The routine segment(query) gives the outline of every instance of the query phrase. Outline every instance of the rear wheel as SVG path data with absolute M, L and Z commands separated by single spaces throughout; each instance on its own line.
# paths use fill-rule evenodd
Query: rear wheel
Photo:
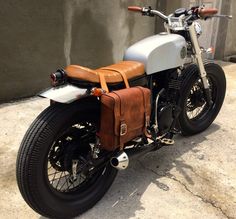
M 192 135 L 201 132 L 210 126 L 218 114 L 220 110 L 224 100 L 226 87 L 226 81 L 224 73 L 222 69 L 219 65 L 212 63 L 205 64 L 205 69 L 207 73 L 208 81 L 210 87 L 210 91 L 212 98 L 213 103 L 210 107 L 207 103 L 202 82 L 199 73 L 198 67 L 195 65 L 188 66 L 183 76 L 184 77 L 181 92 L 181 97 L 180 104 L 182 111 L 179 116 L 179 123 L 181 131 L 183 135 Z
M 97 115 L 99 115 L 99 109 L 95 106 L 85 107 L 89 104 L 73 103 L 69 105 L 56 104 L 48 108 L 38 116 L 27 132 L 23 140 L 18 154 L 17 163 L 17 179 L 18 185 L 24 199 L 35 211 L 44 216 L 52 218 L 68 218 L 77 216 L 92 207 L 96 202 L 100 200 L 111 185 L 118 171 L 112 167 L 108 161 L 98 166 L 91 162 L 91 144 L 94 144 L 96 140 L 96 133 Z M 103 159 L 108 153 L 104 151 L 100 151 L 99 156 Z

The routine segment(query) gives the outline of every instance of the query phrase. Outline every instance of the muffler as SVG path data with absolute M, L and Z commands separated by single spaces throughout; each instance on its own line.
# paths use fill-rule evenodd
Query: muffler
M 123 151 L 121 152 L 120 152 L 115 156 L 110 159 L 110 164 L 115 168 L 119 170 L 123 170 L 127 168 L 129 163 L 129 159 L 127 154 Z
M 154 151 L 159 149 L 164 146 L 160 144 L 156 144 L 156 142 L 152 142 L 145 146 L 126 149 L 123 151 L 121 151 L 115 156 L 110 159 L 110 164 L 115 168 L 119 170 L 123 170 L 127 168 L 129 164 L 129 159 L 134 159 L 144 155 L 152 151 Z

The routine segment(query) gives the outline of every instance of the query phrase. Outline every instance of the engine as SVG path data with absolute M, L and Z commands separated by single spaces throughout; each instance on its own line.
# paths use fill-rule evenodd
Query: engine
M 180 112 L 180 109 L 178 105 L 179 94 L 181 86 L 181 77 L 180 79 L 176 70 L 171 70 L 173 71 L 165 71 L 160 74 L 159 73 L 153 77 L 153 85 L 154 85 L 153 89 L 154 93 L 153 108 L 153 121 L 156 126 L 158 131 L 158 135 L 162 135 L 167 133 L 170 132 L 176 131 L 176 123 L 178 116 Z

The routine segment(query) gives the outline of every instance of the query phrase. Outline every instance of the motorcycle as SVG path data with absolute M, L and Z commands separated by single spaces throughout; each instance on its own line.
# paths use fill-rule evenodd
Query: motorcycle
M 122 150 L 117 149 L 110 151 L 102 149 L 98 133 L 100 120 L 101 96 L 105 92 L 100 85 L 102 74 L 106 79 L 105 90 L 114 91 L 125 87 L 119 74 L 107 70 L 106 75 L 102 69 L 93 70 L 82 66 L 72 65 L 51 74 L 52 87 L 39 95 L 50 99 L 50 106 L 43 111 L 30 126 L 23 139 L 18 153 L 16 171 L 18 187 L 23 197 L 30 207 L 43 216 L 54 218 L 70 218 L 81 214 L 95 205 L 104 195 L 112 184 L 118 171 L 126 169 L 130 159 L 134 159 L 149 152 L 153 152 L 165 146 L 174 145 L 174 135 L 180 133 L 185 136 L 193 135 L 202 132 L 211 125 L 219 112 L 224 101 L 226 86 L 226 81 L 224 73 L 221 67 L 215 63 L 203 60 L 203 54 L 211 52 L 211 49 L 205 49 L 199 46 L 198 38 L 202 32 L 201 26 L 198 20 L 205 20 L 215 17 L 231 18 L 231 16 L 217 14 L 217 9 L 199 6 L 188 9 L 182 8 L 178 9 L 172 14 L 168 16 L 150 7 L 129 6 L 129 10 L 151 17 L 158 16 L 164 21 L 165 32 L 146 38 L 128 48 L 124 55 L 124 62 L 115 65 L 122 65 L 130 87 L 141 86 L 151 89 L 151 117 L 148 129 L 150 137 L 138 136 L 125 144 Z M 133 62 L 140 63 L 145 66 L 145 70 L 134 70 Z M 128 63 L 128 67 L 122 63 Z

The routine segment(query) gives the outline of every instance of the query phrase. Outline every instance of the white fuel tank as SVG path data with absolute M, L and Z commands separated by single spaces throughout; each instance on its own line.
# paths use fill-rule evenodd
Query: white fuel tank
M 187 53 L 186 44 L 185 38 L 179 35 L 175 34 L 160 33 L 162 34 L 155 35 L 144 39 L 136 43 L 127 49 L 124 56 L 124 60 L 130 60 L 142 62 L 145 66 L 146 74 L 151 74 L 165 70 L 178 67 L 183 65 Z

